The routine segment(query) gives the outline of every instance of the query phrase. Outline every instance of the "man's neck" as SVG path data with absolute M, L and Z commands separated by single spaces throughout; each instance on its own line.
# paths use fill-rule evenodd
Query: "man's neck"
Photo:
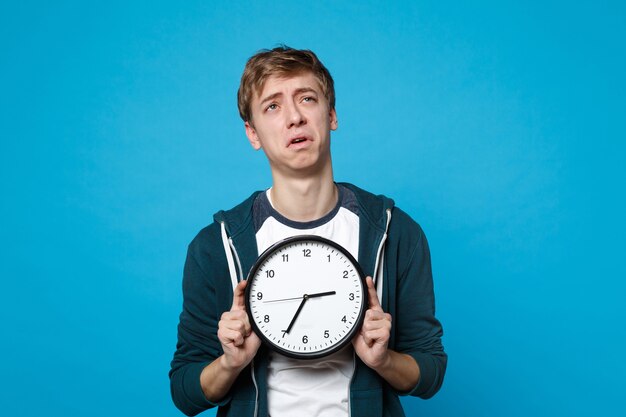
M 273 207 L 282 215 L 291 220 L 295 221 L 304 222 L 316 220 L 322 217 L 328 213 L 336 206 L 338 199 L 338 191 L 333 179 L 331 171 L 330 175 L 283 180 L 274 179 L 274 184 L 270 191 L 270 195 Z

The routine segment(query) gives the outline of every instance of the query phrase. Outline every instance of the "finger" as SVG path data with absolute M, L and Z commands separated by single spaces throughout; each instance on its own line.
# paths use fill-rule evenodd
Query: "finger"
M 372 278 L 370 276 L 366 277 L 366 281 L 368 292 L 369 308 L 378 311 L 383 311 L 378 298 L 376 290 Z
M 365 331 L 361 333 L 361 335 L 362 339 L 366 346 L 370 347 L 374 344 L 375 340 L 373 339 L 372 338 L 369 332 L 365 332 Z
M 390 320 L 392 316 L 388 314 L 381 310 L 376 310 L 371 308 L 366 311 L 365 320 L 369 320 L 373 321 L 380 320 Z
M 251 332 L 251 328 L 250 324 L 248 320 L 235 320 L 225 320 L 218 325 L 222 328 L 237 331 L 244 335 L 244 336 L 248 336 Z
M 247 283 L 247 280 L 240 281 L 233 291 L 233 302 L 231 307 L 231 311 L 234 310 L 245 310 L 245 290 Z
M 385 329 L 390 330 L 391 328 L 391 321 L 386 319 L 386 317 L 383 318 L 379 320 L 367 320 L 363 322 L 362 329 L 364 331 L 368 331 L 378 329 Z
M 363 326 L 362 331 L 365 332 L 373 331 L 377 331 L 381 330 L 386 332 L 389 333 L 392 327 L 388 324 L 368 323 Z
M 244 340 L 244 337 L 242 333 L 238 331 L 226 328 L 222 329 L 219 329 L 218 333 L 218 337 L 221 342 L 225 345 L 231 344 L 235 346 L 239 346 L 243 344 Z
M 220 320 L 227 321 L 234 321 L 238 320 L 241 321 L 245 321 L 249 318 L 246 312 L 242 310 L 234 310 L 232 311 L 227 311 L 223 313 L 220 319 Z
M 381 344 L 386 344 L 389 339 L 389 332 L 385 329 L 377 329 L 363 332 L 363 337 L 367 344 L 371 347 L 374 343 Z

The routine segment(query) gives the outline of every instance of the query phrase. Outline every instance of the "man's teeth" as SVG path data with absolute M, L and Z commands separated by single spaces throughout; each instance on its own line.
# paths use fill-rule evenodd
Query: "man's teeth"
M 307 139 L 301 138 L 297 138 L 293 140 L 292 139 L 292 143 L 299 143 L 304 141 Z

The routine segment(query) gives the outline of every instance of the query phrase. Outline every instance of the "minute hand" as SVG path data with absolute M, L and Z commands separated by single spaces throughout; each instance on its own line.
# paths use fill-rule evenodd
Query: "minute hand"
M 300 313 L 304 305 L 308 299 L 308 296 L 305 294 L 302 298 L 302 300 L 297 310 L 288 327 L 284 332 L 283 336 L 284 338 L 284 334 L 288 334 Z
M 305 294 L 302 296 L 302 300 L 297 310 L 288 327 L 283 333 L 288 334 L 292 328 L 304 305 L 309 298 L 313 298 L 336 294 L 336 291 L 329 291 L 327 292 L 318 293 L 310 294 Z

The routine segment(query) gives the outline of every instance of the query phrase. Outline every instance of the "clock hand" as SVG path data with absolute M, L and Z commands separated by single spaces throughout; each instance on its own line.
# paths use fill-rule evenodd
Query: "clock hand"
M 327 292 L 317 293 L 311 294 L 307 294 L 308 298 L 312 298 L 325 296 L 330 295 L 335 295 L 336 293 L 336 291 L 329 291 Z
M 305 293 L 302 298 L 302 301 L 299 306 L 287 329 L 287 330 L 282 331 L 284 332 L 283 336 L 289 333 L 292 327 L 300 313 L 304 305 L 308 299 L 308 297 Z
M 304 297 L 301 296 L 297 297 L 287 298 L 271 300 L 263 301 L 263 303 L 268 303 L 284 301 L 295 300 L 299 300 L 303 298 Z
M 303 307 L 306 302 L 309 298 L 321 297 L 323 296 L 332 295 L 336 294 L 336 291 L 329 291 L 327 292 L 318 293 L 310 294 L 304 294 L 302 297 L 302 301 L 299 306 L 287 329 L 288 330 L 283 330 L 284 334 L 288 334 L 293 326 Z

